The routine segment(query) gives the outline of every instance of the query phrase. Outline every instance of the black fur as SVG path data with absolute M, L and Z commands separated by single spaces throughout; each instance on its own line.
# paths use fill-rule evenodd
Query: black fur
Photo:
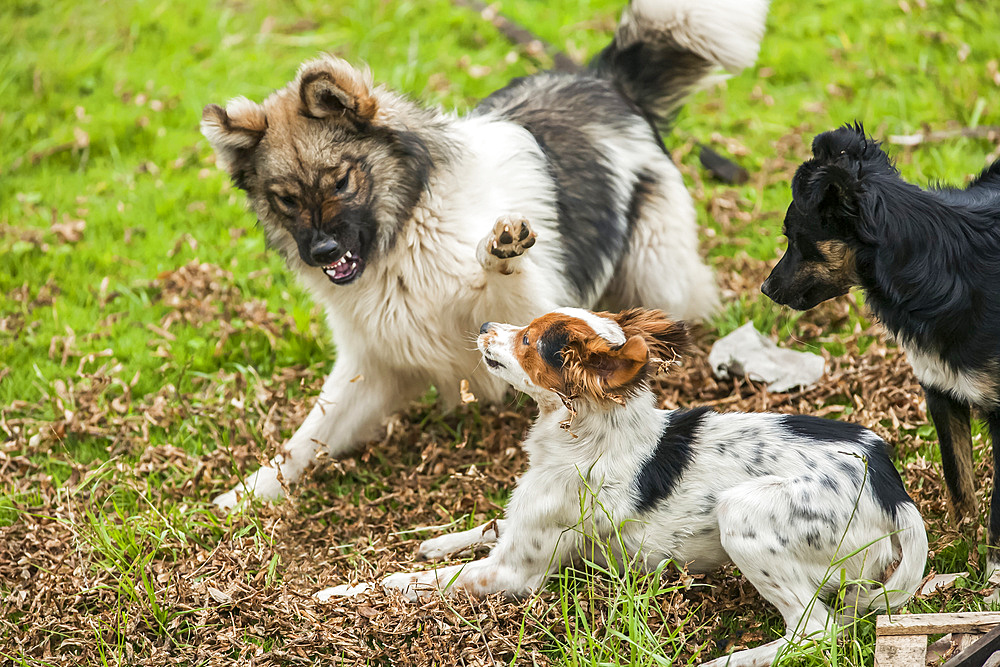
M 880 438 L 870 436 L 861 440 L 867 450 L 867 467 L 868 483 L 876 499 L 884 511 L 895 518 L 897 510 L 900 506 L 913 502 L 906 491 L 900 476 L 890 459 L 891 453 L 888 444 Z
M 564 325 L 560 324 L 548 329 L 538 340 L 536 346 L 540 356 L 550 366 L 557 369 L 562 367 L 563 363 L 563 358 L 562 351 L 569 339 L 568 331 Z
M 797 437 L 828 442 L 861 442 L 864 436 L 871 432 L 862 426 L 852 423 L 805 415 L 786 415 L 781 418 L 782 425 Z
M 637 510 L 642 511 L 651 509 L 661 500 L 669 496 L 693 457 L 692 442 L 705 414 L 712 410 L 708 407 L 699 407 L 685 411 L 673 411 L 665 427 L 653 455 L 641 469 L 636 480 L 637 494 Z
M 789 249 L 762 286 L 762 291 L 777 302 L 805 310 L 853 285 L 862 287 L 872 312 L 908 351 L 933 360 L 947 372 L 918 371 L 939 436 L 946 479 L 957 516 L 974 510 L 974 485 L 971 473 L 970 407 L 993 416 L 1000 400 L 1000 161 L 996 162 L 965 188 L 938 186 L 922 189 L 903 180 L 885 151 L 856 124 L 819 135 L 813 142 L 814 158 L 800 166 L 792 182 L 793 201 L 784 220 Z M 849 249 L 849 279 L 811 271 L 808 263 L 820 262 L 818 248 L 830 241 Z M 1000 548 L 1000 508 L 994 493 L 990 523 L 990 548 Z M 968 393 L 959 382 L 949 383 L 957 372 L 974 380 L 978 390 Z M 991 433 L 996 438 L 1000 422 L 990 419 Z
M 651 124 L 671 122 L 676 114 L 684 97 L 712 65 L 697 55 L 672 43 L 641 41 L 622 49 L 616 37 L 590 64 L 591 70 L 597 74 L 615 80 L 625 96 L 635 101 Z

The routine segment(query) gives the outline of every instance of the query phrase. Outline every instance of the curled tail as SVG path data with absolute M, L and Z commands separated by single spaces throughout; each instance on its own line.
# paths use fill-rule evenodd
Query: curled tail
M 927 556 L 928 544 L 923 520 L 913 502 L 898 505 L 892 541 L 899 543 L 900 555 L 899 561 L 895 569 L 880 587 L 860 588 L 856 608 L 862 610 L 891 610 L 900 607 L 910 599 L 923 579 Z
M 624 12 L 612 42 L 590 64 L 596 74 L 613 79 L 623 91 L 648 116 L 659 121 L 669 121 L 680 108 L 687 95 L 709 74 L 720 67 L 734 73 L 755 63 L 764 30 L 769 0 L 633 0 Z

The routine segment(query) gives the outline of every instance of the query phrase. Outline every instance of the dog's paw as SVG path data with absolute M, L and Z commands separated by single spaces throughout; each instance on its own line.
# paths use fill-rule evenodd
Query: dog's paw
M 423 541 L 419 546 L 415 557 L 419 560 L 441 559 L 451 556 L 463 556 L 471 554 L 472 550 L 469 545 L 467 539 L 463 539 L 462 534 L 448 534 Z
M 429 591 L 433 586 L 424 581 L 423 573 L 397 573 L 387 576 L 381 583 L 382 587 L 387 590 L 396 590 L 401 592 L 404 597 L 411 601 L 417 601 L 421 593 L 426 596 Z
M 364 593 L 370 590 L 371 586 L 366 583 L 361 583 L 353 586 L 344 584 L 331 587 L 321 590 L 313 594 L 313 598 L 321 602 L 325 602 L 335 597 L 353 597 Z
M 521 216 L 508 215 L 499 217 L 493 227 L 491 241 L 488 246 L 489 253 L 499 259 L 508 259 L 522 255 L 526 250 L 534 245 L 536 239 L 536 235 L 527 219 Z
M 212 502 L 219 508 L 227 511 L 235 508 L 244 502 L 248 498 L 252 496 L 267 501 L 279 500 L 284 497 L 285 493 L 278 479 L 277 469 L 270 467 L 262 467 L 247 478 L 244 483 L 239 484 L 231 490 L 216 497 Z

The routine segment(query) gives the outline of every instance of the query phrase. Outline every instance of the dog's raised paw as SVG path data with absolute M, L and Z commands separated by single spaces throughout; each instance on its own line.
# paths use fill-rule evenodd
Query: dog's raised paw
M 489 252 L 494 256 L 500 259 L 507 259 L 522 255 L 526 250 L 534 245 L 536 239 L 536 235 L 527 219 L 521 216 L 505 215 L 497 219 L 492 232 L 492 241 L 489 246 Z

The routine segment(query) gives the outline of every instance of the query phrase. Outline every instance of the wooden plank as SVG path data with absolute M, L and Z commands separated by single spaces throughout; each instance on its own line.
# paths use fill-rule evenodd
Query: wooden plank
M 946 662 L 944 667 L 981 667 L 992 654 L 1000 649 L 1000 625 L 979 639 L 968 648 Z
M 985 635 L 974 633 L 955 633 L 953 636 L 953 644 L 956 654 L 967 649 Z
M 926 665 L 939 665 L 945 656 L 950 656 L 954 653 L 953 640 L 953 636 L 950 632 L 928 646 L 926 653 Z M 979 636 L 977 635 L 963 635 L 966 636 Z
M 876 622 L 876 635 L 883 636 L 929 634 L 954 632 L 967 633 L 985 633 L 1000 625 L 1000 612 L 959 612 L 944 614 L 912 614 L 908 615 L 878 616 Z
M 927 647 L 927 636 L 911 634 L 912 635 L 881 636 L 877 638 L 875 649 L 874 661 L 875 667 L 924 667 Z

